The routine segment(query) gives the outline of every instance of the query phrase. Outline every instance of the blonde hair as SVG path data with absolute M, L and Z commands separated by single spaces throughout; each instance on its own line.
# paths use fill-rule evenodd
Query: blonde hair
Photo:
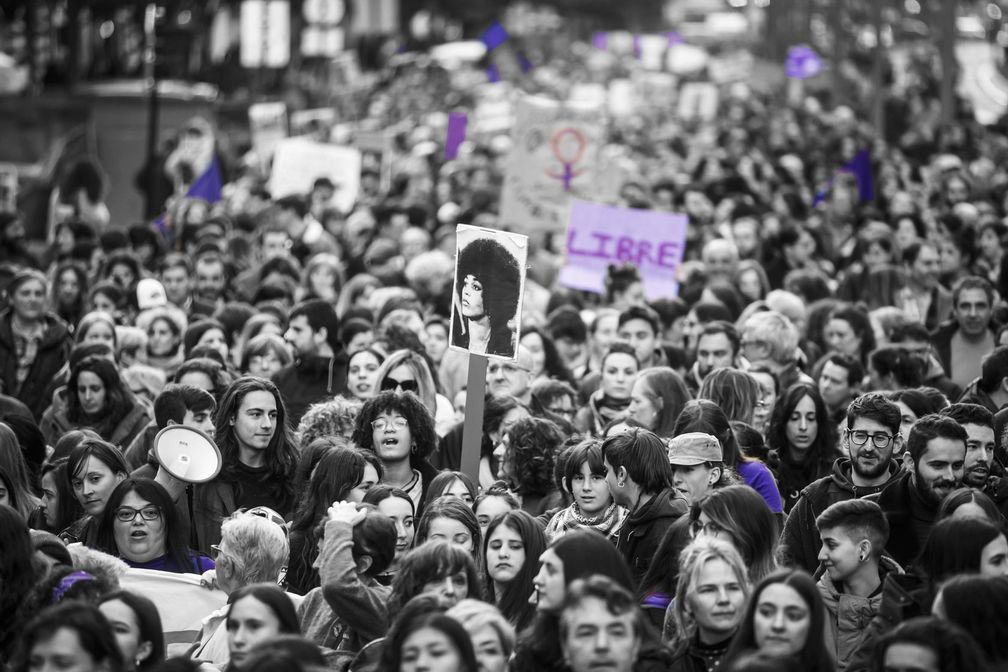
M 751 591 L 751 585 L 747 568 L 741 556 L 731 543 L 713 538 L 701 536 L 690 543 L 680 555 L 679 579 L 675 596 L 673 618 L 677 630 L 676 637 L 678 642 L 685 641 L 692 637 L 696 629 L 696 623 L 688 611 L 687 599 L 699 579 L 700 573 L 708 562 L 718 560 L 725 562 L 735 574 L 747 599 Z
M 401 365 L 405 366 L 412 371 L 418 385 L 418 397 L 425 406 L 433 411 L 436 407 L 436 397 L 437 391 L 434 379 L 426 360 L 416 352 L 406 349 L 400 349 L 389 354 L 376 372 L 376 393 L 380 391 L 380 386 L 385 377 L 394 369 Z
M 515 630 L 511 623 L 507 620 L 496 606 L 476 599 L 467 598 L 460 601 L 445 613 L 459 622 L 471 637 L 485 627 L 489 627 L 495 631 L 498 636 L 505 659 L 510 657 L 515 648 L 516 636 Z

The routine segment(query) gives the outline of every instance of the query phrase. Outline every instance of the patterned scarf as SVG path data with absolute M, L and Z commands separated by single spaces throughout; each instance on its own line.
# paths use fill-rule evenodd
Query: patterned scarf
M 608 538 L 614 540 L 627 515 L 627 510 L 613 503 L 601 514 L 594 518 L 588 518 L 581 513 L 576 501 L 568 507 L 556 513 L 547 526 L 545 532 L 548 543 L 560 537 L 570 530 L 581 528 L 590 528 L 599 532 Z

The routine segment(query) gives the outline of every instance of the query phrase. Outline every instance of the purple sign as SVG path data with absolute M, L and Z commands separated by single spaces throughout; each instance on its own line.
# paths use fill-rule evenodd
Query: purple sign
M 604 281 L 609 264 L 635 263 L 642 277 L 646 296 L 649 300 L 676 296 L 678 291 L 677 271 L 683 260 L 689 218 L 683 214 L 623 208 L 575 200 L 571 204 L 567 235 L 566 262 L 560 273 L 560 284 L 572 288 L 599 293 L 604 293 Z
M 592 38 L 592 43 L 595 48 L 605 51 L 608 47 L 608 34 L 605 32 L 594 32 Z
M 823 68 L 823 62 L 820 56 L 811 48 L 805 45 L 796 45 L 789 49 L 784 65 L 785 73 L 788 78 L 803 80 L 810 78 L 820 73 Z
M 460 112 L 452 112 L 449 116 L 447 128 L 445 148 L 445 160 L 451 160 L 457 157 L 459 147 L 465 139 L 467 127 L 467 114 Z

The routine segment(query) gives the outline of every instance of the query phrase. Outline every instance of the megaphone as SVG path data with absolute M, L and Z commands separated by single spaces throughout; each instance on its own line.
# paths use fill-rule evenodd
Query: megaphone
M 170 425 L 159 431 L 154 440 L 154 455 L 160 465 L 174 478 L 189 483 L 206 483 L 218 475 L 222 466 L 222 458 L 218 448 L 212 439 L 200 430 L 190 427 L 176 424 Z

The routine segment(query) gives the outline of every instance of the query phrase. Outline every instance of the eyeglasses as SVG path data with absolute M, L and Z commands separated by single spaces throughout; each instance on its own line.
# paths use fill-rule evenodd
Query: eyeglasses
M 144 521 L 154 521 L 160 519 L 161 515 L 160 507 L 150 506 L 139 509 L 124 506 L 116 509 L 115 513 L 116 519 L 121 522 L 133 522 L 138 514 L 139 514 Z
M 216 562 L 223 551 L 219 545 L 210 545 L 210 552 L 211 558 Z
M 286 522 L 283 517 L 271 508 L 264 506 L 258 506 L 242 511 L 246 514 L 266 519 L 282 528 L 286 532 Z
M 863 430 L 846 430 L 846 433 L 851 443 L 858 446 L 864 445 L 870 438 L 874 446 L 878 448 L 886 448 L 897 435 L 889 435 L 882 432 L 870 433 Z
M 413 380 L 401 381 L 391 377 L 385 377 L 381 383 L 380 387 L 381 391 L 391 391 L 400 388 L 406 392 L 418 392 L 419 388 L 417 381 Z
M 506 373 L 513 373 L 519 371 L 523 371 L 527 372 L 530 370 L 513 363 L 493 363 L 488 366 L 487 371 L 491 374 L 496 374 L 502 370 Z
M 707 536 L 715 536 L 726 531 L 723 527 L 712 521 L 709 521 L 705 524 L 698 519 L 691 521 L 690 528 L 690 535 L 694 538 L 700 535 L 701 533 Z
M 390 424 L 394 429 L 399 430 L 405 429 L 408 425 L 407 420 L 398 416 L 390 421 L 388 419 L 382 418 L 377 419 L 371 422 L 373 429 L 377 431 L 384 431 Z

